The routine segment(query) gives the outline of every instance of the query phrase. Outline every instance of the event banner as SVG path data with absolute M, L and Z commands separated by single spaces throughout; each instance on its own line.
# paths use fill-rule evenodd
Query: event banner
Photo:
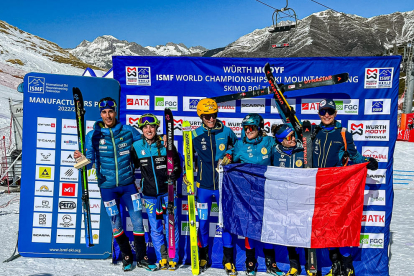
M 110 222 L 102 204 L 96 176 L 96 172 L 94 168 L 88 171 L 89 189 L 92 232 L 94 247 L 86 248 L 82 203 L 81 199 L 82 189 L 80 182 L 80 173 L 73 166 L 75 162 L 73 154 L 78 148 L 77 128 L 72 88 L 77 86 L 83 94 L 85 108 L 86 132 L 92 131 L 94 122 L 100 118 L 98 103 L 104 95 L 119 99 L 119 83 L 113 79 L 109 79 L 34 73 L 29 73 L 24 77 L 23 145 L 21 195 L 18 249 L 21 256 L 34 257 L 75 258 L 106 258 L 110 255 L 112 238 Z
M 388 252 L 393 201 L 393 187 L 392 176 L 393 156 L 397 134 L 397 101 L 401 58 L 397 56 L 385 57 L 277 58 L 272 59 L 175 57 L 113 57 L 114 77 L 121 84 L 120 109 L 120 122 L 137 127 L 138 117 L 146 113 L 154 113 L 161 121 L 160 133 L 165 133 L 163 115 L 164 108 L 170 108 L 174 115 L 174 133 L 179 152 L 183 153 L 182 132 L 182 121 L 188 119 L 194 129 L 202 126 L 196 112 L 197 103 L 203 98 L 242 92 L 267 87 L 268 83 L 264 73 L 264 65 L 269 62 L 277 83 L 290 84 L 296 82 L 311 82 L 316 79 L 334 74 L 349 72 L 349 79 L 346 83 L 330 86 L 292 91 L 285 94 L 300 120 L 309 120 L 314 124 L 319 124 L 318 105 L 323 98 L 334 98 L 338 112 L 336 119 L 352 134 L 358 150 L 364 156 L 377 158 L 380 168 L 376 171 L 368 171 L 365 189 L 365 198 L 361 225 L 360 246 L 351 248 L 342 248 L 341 252 L 353 255 L 356 274 L 361 276 L 376 275 L 388 275 Z M 265 121 L 264 131 L 270 136 L 271 126 L 282 122 L 271 95 L 256 98 L 233 101 L 219 104 L 218 118 L 240 138 L 242 120 L 248 113 L 260 113 Z M 213 267 L 222 267 L 222 245 L 221 240 L 222 230 L 218 225 L 217 204 L 208 207 L 210 214 L 210 254 Z M 179 180 L 178 184 L 180 222 L 182 251 L 180 253 L 183 262 L 189 263 L 188 221 L 186 199 L 186 193 Z M 236 249 L 236 268 L 244 271 L 244 237 L 234 238 L 234 245 Z M 286 247 L 275 245 L 276 258 L 280 268 L 286 272 L 289 267 Z M 317 251 L 319 264 L 324 275 L 330 269 L 329 252 L 326 248 Z M 262 246 L 259 242 L 256 248 L 260 271 L 264 270 Z M 303 250 L 297 249 L 301 256 L 301 265 L 305 264 Z

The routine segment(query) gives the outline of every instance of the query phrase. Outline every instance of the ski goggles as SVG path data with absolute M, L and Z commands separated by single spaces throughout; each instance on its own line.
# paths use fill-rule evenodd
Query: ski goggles
M 336 111 L 335 109 L 329 108 L 327 109 L 323 109 L 319 110 L 319 115 L 324 116 L 325 116 L 326 112 L 327 113 L 330 115 L 334 115 Z
M 292 135 L 288 135 L 294 130 L 292 128 L 287 125 L 283 125 L 277 132 L 275 135 L 276 140 L 280 143 L 285 139 L 289 141 L 293 139 L 293 133 Z
M 101 101 L 99 104 L 100 111 L 102 112 L 102 110 L 107 109 L 111 109 L 115 111 L 116 110 L 116 106 L 117 106 L 115 102 L 111 100 L 104 100 L 106 101 Z
M 155 117 L 151 116 L 141 116 L 139 119 L 139 125 L 142 126 L 147 125 L 145 124 L 153 125 L 157 125 L 158 123 L 157 124 L 157 119 Z
M 243 127 L 243 128 L 245 132 L 248 130 L 251 132 L 257 130 L 257 126 L 255 125 L 246 125 L 244 126 Z
M 212 119 L 216 119 L 217 117 L 217 113 L 214 113 L 210 114 L 204 114 L 202 115 L 204 119 L 209 120 L 212 118 Z

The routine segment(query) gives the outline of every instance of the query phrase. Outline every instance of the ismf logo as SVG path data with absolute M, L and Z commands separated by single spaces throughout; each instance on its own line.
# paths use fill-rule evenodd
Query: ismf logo
M 197 106 L 200 100 L 201 99 L 194 99 L 190 98 L 189 101 L 189 109 L 192 110 L 197 110 Z
M 45 89 L 45 78 L 41 77 L 37 77 L 29 76 L 28 79 L 28 92 L 33 93 L 44 93 Z
M 62 190 L 61 192 L 62 196 L 65 196 L 72 197 L 76 196 L 76 184 L 72 183 L 62 183 L 61 186 L 62 186 Z
M 392 86 L 393 72 L 394 68 L 365 68 L 365 77 L 364 88 L 372 89 L 383 88 L 392 88 Z
M 126 99 L 127 103 L 127 109 L 140 110 L 149 110 L 150 101 L 149 96 L 133 95 L 127 95 Z
M 372 104 L 372 112 L 375 113 L 382 113 L 383 111 L 383 101 L 373 101 Z

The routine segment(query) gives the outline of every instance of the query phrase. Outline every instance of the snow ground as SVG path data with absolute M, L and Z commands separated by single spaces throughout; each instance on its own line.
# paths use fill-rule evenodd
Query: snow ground
M 11 125 L 10 124 L 10 117 L 9 98 L 16 101 L 22 101 L 23 99 L 23 94 L 18 92 L 16 90 L 0 84 L 0 128 Z
M 9 263 L 3 263 L 3 260 L 9 258 L 13 252 L 16 243 L 17 237 L 19 213 L 19 194 L 15 193 L 9 194 L 4 193 L 0 195 L 0 231 L 3 235 L 2 244 L 0 251 L 0 275 L 13 275 L 17 276 L 24 275 L 41 276 L 64 275 L 118 275 L 122 273 L 120 265 L 111 265 L 111 260 L 58 259 L 44 258 L 27 258 L 21 257 Z M 390 270 L 390 276 L 407 275 L 414 270 L 413 254 L 414 246 L 414 216 L 411 211 L 414 194 L 414 181 L 410 181 L 410 185 L 394 185 L 395 194 L 394 203 L 394 209 L 391 227 L 392 236 Z M 414 158 L 414 144 L 405 142 L 397 142 L 397 144 L 394 156 L 395 160 L 394 167 L 395 170 L 414 170 L 413 164 Z M 153 276 L 158 275 L 191 275 L 191 271 L 190 266 L 182 266 L 176 272 L 166 271 L 160 271 L 155 273 L 147 272 L 141 269 L 136 269 L 129 274 L 133 275 L 149 275 Z M 210 269 L 202 275 L 208 276 L 225 275 L 223 270 L 219 269 Z M 258 275 L 268 275 L 264 273 L 258 273 Z M 5 206 L 9 201 L 11 201 L 9 205 Z M 239 275 L 244 275 L 241 271 Z

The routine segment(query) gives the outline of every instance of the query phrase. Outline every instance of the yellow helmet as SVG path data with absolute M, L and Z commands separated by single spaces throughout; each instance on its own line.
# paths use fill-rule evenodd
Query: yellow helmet
M 218 108 L 217 103 L 212 99 L 207 98 L 200 100 L 198 104 L 197 105 L 197 114 L 199 117 L 204 114 L 213 114 L 218 112 Z

